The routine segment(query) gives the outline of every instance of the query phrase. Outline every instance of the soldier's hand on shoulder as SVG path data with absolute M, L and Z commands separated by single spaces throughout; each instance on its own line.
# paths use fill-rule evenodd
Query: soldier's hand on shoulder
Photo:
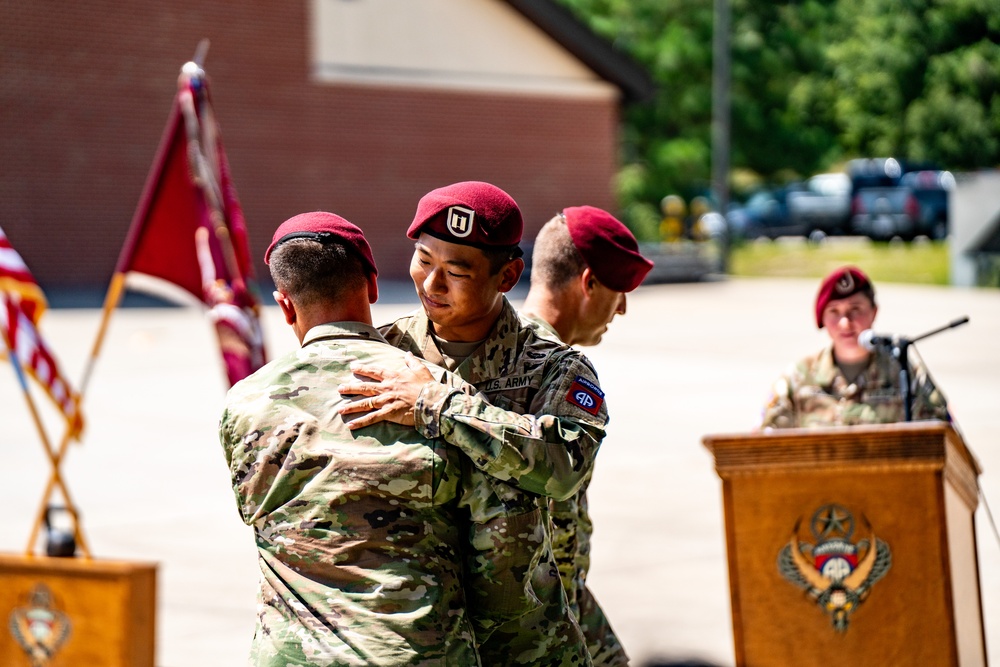
M 414 409 L 421 390 L 427 383 L 436 381 L 427 367 L 408 352 L 405 359 L 407 368 L 396 370 L 368 364 L 353 364 L 350 369 L 356 375 L 372 381 L 357 380 L 339 385 L 337 391 L 343 395 L 355 395 L 363 397 L 349 402 L 338 408 L 341 415 L 367 413 L 348 421 L 348 427 L 353 430 L 382 421 L 388 421 L 408 426 L 414 425 Z

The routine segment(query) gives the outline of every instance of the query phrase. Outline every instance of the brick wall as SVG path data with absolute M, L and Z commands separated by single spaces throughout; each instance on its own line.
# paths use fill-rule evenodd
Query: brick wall
M 275 226 L 294 213 L 320 209 L 335 211 L 366 229 L 384 278 L 405 279 L 412 245 L 404 233 L 421 194 L 455 180 L 488 180 L 507 190 L 522 205 L 528 242 L 543 222 L 562 206 L 588 203 L 613 210 L 612 179 L 617 166 L 618 108 L 612 101 L 324 85 L 309 81 L 307 3 L 267 1 L 248 3 L 201 1 L 71 3 L 35 0 L 0 5 L 0 224 L 44 287 L 104 287 L 111 275 L 154 156 L 174 96 L 177 74 L 204 36 L 212 40 L 205 66 L 232 173 L 248 223 L 258 276 L 267 275 L 261 258 Z

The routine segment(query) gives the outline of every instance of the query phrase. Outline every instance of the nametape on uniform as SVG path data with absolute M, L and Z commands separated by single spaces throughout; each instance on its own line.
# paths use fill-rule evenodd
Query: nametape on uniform
M 604 394 L 600 388 L 582 376 L 577 376 L 574 380 L 566 397 L 566 400 L 593 415 L 597 415 L 603 403 Z
M 519 389 L 531 386 L 533 377 L 532 375 L 524 375 L 520 376 L 509 376 L 492 379 L 478 387 L 480 391 L 487 392 L 495 392 L 514 389 Z

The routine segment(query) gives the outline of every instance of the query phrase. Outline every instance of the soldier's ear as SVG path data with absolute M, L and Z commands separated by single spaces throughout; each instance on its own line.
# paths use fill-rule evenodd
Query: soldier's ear
M 501 270 L 501 281 L 498 287 L 499 291 L 503 293 L 509 292 L 518 282 L 525 267 L 524 261 L 519 257 L 508 262 Z
M 369 305 L 377 302 L 378 296 L 378 285 L 376 276 L 370 273 L 366 275 Z
M 590 267 L 585 267 L 579 278 L 579 282 L 584 295 L 590 297 L 593 293 L 596 286 L 599 282 L 594 275 Z
M 287 324 L 293 325 L 297 319 L 295 307 L 291 299 L 283 292 L 275 290 L 273 296 L 282 313 L 283 316 Z

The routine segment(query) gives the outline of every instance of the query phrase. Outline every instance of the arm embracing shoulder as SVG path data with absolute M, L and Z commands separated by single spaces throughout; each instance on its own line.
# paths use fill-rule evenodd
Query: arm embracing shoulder
M 444 384 L 428 383 L 421 392 L 415 413 L 416 427 L 426 437 L 441 437 L 464 452 L 483 471 L 527 491 L 563 501 L 575 494 L 592 472 L 595 457 L 605 434 L 607 411 L 595 372 L 580 354 L 567 354 L 544 367 L 540 385 L 527 408 L 528 414 L 502 409 L 489 403 L 482 394 L 472 394 Z

